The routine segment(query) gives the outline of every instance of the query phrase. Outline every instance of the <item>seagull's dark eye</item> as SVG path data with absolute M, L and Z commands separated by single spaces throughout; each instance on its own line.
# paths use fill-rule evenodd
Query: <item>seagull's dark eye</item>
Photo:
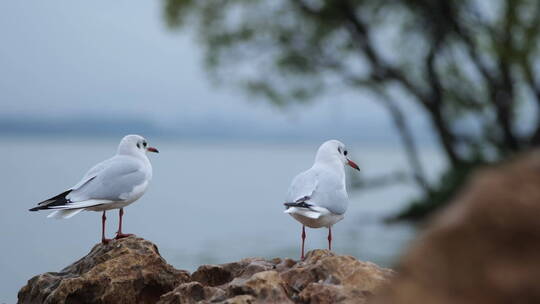
M 344 152 L 345 157 L 346 155 L 347 157 L 348 152 L 346 149 Z
M 143 142 L 143 146 L 146 147 L 147 145 L 147 143 L 145 142 Z

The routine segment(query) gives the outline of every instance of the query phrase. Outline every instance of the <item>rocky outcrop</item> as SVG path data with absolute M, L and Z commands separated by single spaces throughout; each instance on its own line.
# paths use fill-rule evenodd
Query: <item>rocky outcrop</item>
M 475 175 L 460 196 L 445 210 L 434 219 L 425 233 L 415 241 L 408 253 L 399 262 L 397 278 L 380 297 L 374 300 L 375 304 L 414 303 L 476 303 L 540 303 L 540 154 L 536 152 L 498 167 L 485 170 Z
M 159 254 L 157 247 L 150 242 L 140 238 L 130 237 L 103 245 L 98 243 L 88 255 L 57 273 L 47 273 L 31 278 L 18 294 L 19 303 L 212 303 L 363 303 L 385 283 L 394 273 L 390 270 L 381 268 L 371 263 L 359 261 L 353 257 L 334 254 L 326 250 L 315 250 L 308 253 L 304 262 L 299 262 L 289 259 L 275 259 L 249 258 L 236 262 L 218 265 L 202 265 L 191 275 L 185 271 L 173 269 Z
M 305 261 L 299 262 L 289 259 L 280 259 L 266 260 L 258 258 L 248 258 L 238 262 L 220 265 L 204 265 L 191 275 L 194 282 L 181 284 L 174 290 L 162 296 L 159 303 L 163 304 L 182 303 L 207 303 L 211 302 L 228 303 L 363 303 L 392 276 L 392 270 L 383 269 L 371 263 L 361 262 L 350 256 L 337 255 L 326 250 L 314 250 L 307 254 Z M 189 294 L 197 296 L 185 297 Z
M 180 284 L 189 281 L 189 272 L 175 269 L 166 263 L 160 255 L 156 246 L 152 243 L 140 238 L 130 237 L 104 245 L 102 244 L 95 245 L 88 255 L 59 272 L 49 272 L 34 277 L 18 292 L 18 303 L 155 303 L 161 295 L 172 290 Z

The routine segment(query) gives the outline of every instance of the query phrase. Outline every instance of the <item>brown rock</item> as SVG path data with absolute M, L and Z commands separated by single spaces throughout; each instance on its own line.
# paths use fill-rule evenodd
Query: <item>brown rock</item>
M 416 241 L 400 263 L 397 279 L 385 294 L 373 303 L 480 303 L 540 303 L 540 154 L 536 152 L 509 163 L 490 169 L 486 169 L 474 177 L 463 192 L 450 207 L 434 218 L 426 232 Z
M 59 272 L 51 272 L 36 276 L 27 282 L 29 283 L 18 292 L 18 303 L 155 303 L 161 295 L 171 290 L 179 284 L 190 280 L 187 272 L 174 269 L 160 255 L 156 246 L 150 242 L 137 237 L 128 237 L 105 245 L 101 244 L 95 245 L 88 255 Z
M 272 261 L 267 261 L 261 258 L 246 258 L 236 262 L 219 265 L 202 265 L 191 276 L 192 280 L 196 281 L 208 286 L 219 286 L 228 283 L 234 279 L 232 278 L 250 278 L 253 274 L 275 268 L 277 263 L 281 262 L 281 259 L 276 259 Z
M 293 303 L 289 298 L 287 290 L 288 288 L 286 284 L 282 279 L 278 272 L 273 270 L 258 272 L 248 279 L 236 279 L 229 285 L 228 294 L 236 296 L 237 295 L 253 295 L 256 299 L 258 301 L 266 303 Z
M 177 303 L 188 304 L 202 302 L 225 300 L 226 298 L 225 292 L 221 289 L 213 287 L 204 286 L 198 282 L 191 282 L 187 283 L 184 283 L 180 285 L 172 291 L 165 294 L 159 300 L 158 304 L 172 304 Z
M 221 302 L 218 302 L 218 304 L 251 304 L 256 303 L 256 301 L 254 297 L 250 295 L 241 295 L 233 297 Z
M 246 258 L 237 262 L 225 264 L 221 265 L 231 273 L 234 278 L 248 278 L 257 273 L 260 272 L 274 269 L 281 261 L 279 258 L 268 261 L 261 258 Z
M 277 259 L 247 258 L 236 262 L 218 265 L 202 265 L 190 276 L 186 271 L 176 270 L 164 261 L 154 244 L 139 238 L 131 237 L 104 245 L 100 244 L 95 246 L 88 255 L 58 273 L 47 273 L 34 277 L 19 291 L 19 303 L 151 303 L 168 304 L 195 303 L 199 304 L 214 303 L 244 304 L 250 303 L 360 303 L 387 281 L 392 274 L 390 270 L 380 268 L 370 263 L 361 262 L 350 256 L 337 255 L 326 250 L 317 250 L 309 252 L 305 261 L 299 262 L 289 259 Z
M 216 286 L 224 284 L 230 282 L 233 278 L 232 273 L 227 269 L 222 266 L 218 265 L 201 265 L 192 275 L 192 279 L 205 285 L 212 286 Z
M 161 297 L 159 304 L 202 303 L 353 303 L 363 303 L 384 284 L 388 281 L 393 274 L 391 270 L 380 268 L 371 263 L 361 262 L 353 257 L 338 255 L 326 250 L 315 250 L 308 253 L 305 261 L 299 262 L 289 259 L 278 259 L 266 260 L 259 258 L 249 258 L 236 262 L 218 265 L 203 265 L 192 275 L 192 279 L 197 282 L 185 283 Z
M 308 253 L 306 260 L 297 264 L 289 270 L 282 273 L 282 276 L 291 288 L 299 293 L 300 300 L 304 302 L 317 303 L 363 303 L 367 296 L 374 293 L 393 276 L 393 271 L 386 269 L 380 268 L 374 264 L 367 262 L 362 262 L 351 256 L 337 255 L 327 250 L 315 250 Z
M 311 303 L 315 304 L 320 303 L 327 303 L 360 304 L 367 303 L 367 301 L 372 294 L 371 292 L 354 288 L 349 288 L 341 285 L 318 283 L 310 283 L 299 295 L 300 302 L 305 303 Z

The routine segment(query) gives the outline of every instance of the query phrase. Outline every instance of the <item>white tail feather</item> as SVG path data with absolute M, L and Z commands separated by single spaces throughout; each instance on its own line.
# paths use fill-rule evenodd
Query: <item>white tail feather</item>
M 321 215 L 321 213 L 307 209 L 303 208 L 291 207 L 284 211 L 285 213 L 303 215 L 301 216 L 307 217 L 313 219 L 318 219 Z
M 68 219 L 74 216 L 83 210 L 84 209 L 66 209 L 62 210 L 58 210 L 51 213 L 47 216 L 47 218 L 64 219 Z
M 106 200 L 99 200 L 89 199 L 91 200 L 87 200 L 79 202 L 74 202 L 64 205 L 48 207 L 51 209 L 71 210 L 76 209 L 92 207 L 97 205 L 101 205 L 112 201 Z

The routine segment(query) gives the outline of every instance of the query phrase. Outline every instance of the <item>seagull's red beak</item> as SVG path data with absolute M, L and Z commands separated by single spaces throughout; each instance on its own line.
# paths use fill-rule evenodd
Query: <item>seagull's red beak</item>
M 149 152 L 159 153 L 158 149 L 157 149 L 153 147 L 148 147 L 146 150 Z
M 347 159 L 347 164 L 351 167 L 359 171 L 360 171 L 360 169 L 357 164 L 349 159 Z

